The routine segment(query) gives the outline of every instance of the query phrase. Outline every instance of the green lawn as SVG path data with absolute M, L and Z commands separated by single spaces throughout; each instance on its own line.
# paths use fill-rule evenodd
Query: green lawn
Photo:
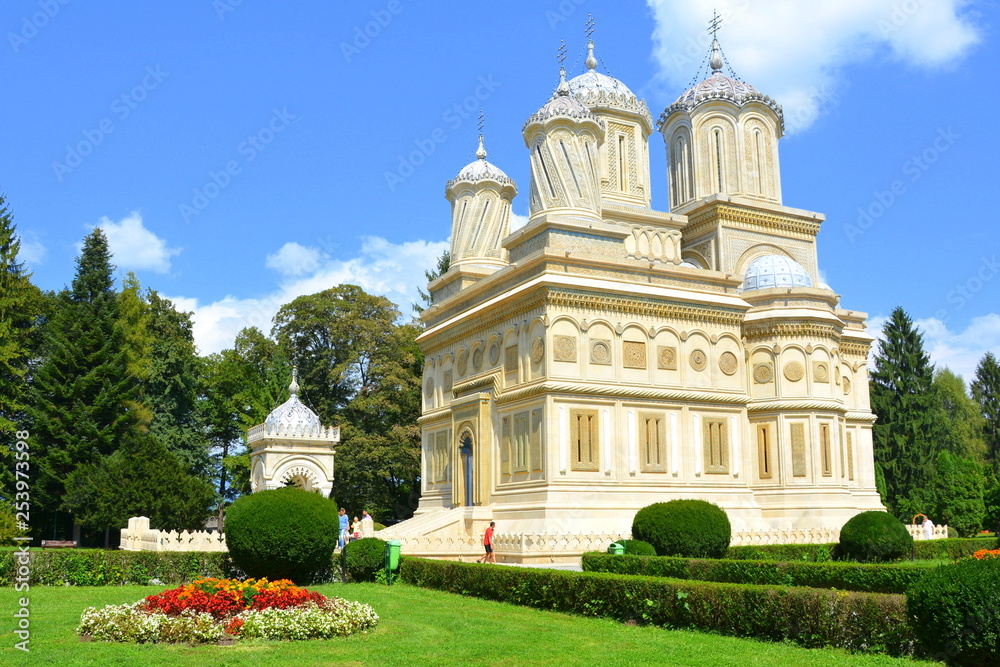
M 122 645 L 79 641 L 74 632 L 81 611 L 88 606 L 133 602 L 164 587 L 37 587 L 30 590 L 32 616 L 30 654 L 14 649 L 12 614 L 18 594 L 8 587 L 0 591 L 3 643 L 0 647 L 0 664 L 72 666 L 83 665 L 183 665 L 220 667 L 240 665 L 491 665 L 510 666 L 545 665 L 695 665 L 707 667 L 885 665 L 916 665 L 929 663 L 865 655 L 851 655 L 839 650 L 812 650 L 701 633 L 624 625 L 615 622 L 539 611 L 398 584 L 390 588 L 371 584 L 316 586 L 321 592 L 373 604 L 382 621 L 371 634 L 304 642 L 255 642 L 230 646 Z

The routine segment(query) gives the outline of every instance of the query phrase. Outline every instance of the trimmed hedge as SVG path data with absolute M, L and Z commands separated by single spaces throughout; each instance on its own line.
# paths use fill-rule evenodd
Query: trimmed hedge
M 901 560 L 913 552 L 914 539 L 903 524 L 895 517 L 885 512 L 875 511 L 867 511 L 856 515 L 847 521 L 842 528 L 837 552 L 840 557 L 862 562 L 888 562 Z
M 820 562 L 834 560 L 834 550 L 837 544 L 806 544 L 739 546 L 732 546 L 727 550 L 726 559 L 755 560 L 803 561 Z M 914 541 L 913 547 L 913 558 L 920 560 L 955 560 L 968 556 L 981 549 L 992 549 L 997 542 L 996 538 L 957 538 Z
M 921 566 L 865 564 L 834 562 L 817 563 L 809 562 L 781 562 L 777 561 L 690 559 L 663 557 L 646 558 L 626 555 L 618 556 L 595 552 L 584 554 L 582 561 L 584 571 L 663 577 L 688 580 L 763 585 L 800 586 L 902 595 L 908 589 L 933 569 Z
M 838 647 L 853 651 L 879 652 L 897 656 L 913 654 L 916 639 L 907 619 L 904 596 L 810 589 L 699 582 L 610 574 L 492 566 L 404 557 L 401 564 L 401 579 L 414 585 L 535 608 L 676 628 L 691 628 L 772 641 L 791 641 L 807 647 Z
M 624 547 L 624 553 L 633 556 L 656 556 L 655 548 L 650 544 L 641 540 L 635 539 L 623 539 L 616 542 Z
M 155 578 L 164 584 L 179 584 L 202 576 L 245 578 L 244 574 L 237 569 L 226 552 L 166 552 L 69 549 L 63 550 L 30 550 L 30 585 L 63 585 L 86 586 L 113 585 L 147 585 Z M 15 551 L 0 552 L 0 586 L 12 586 L 17 576 L 18 565 Z
M 1000 664 L 1000 558 L 980 560 L 970 559 L 937 568 L 908 592 L 908 611 L 922 643 L 933 657 L 953 665 L 987 666 Z
M 635 539 L 647 542 L 653 546 L 657 555 L 686 557 L 719 558 L 724 556 L 731 537 L 731 524 L 724 510 L 712 503 L 695 499 L 678 499 L 665 502 L 654 503 L 640 509 L 633 519 L 632 534 Z
M 348 543 L 341 552 L 341 563 L 346 581 L 362 582 L 366 581 L 370 582 L 375 581 L 377 572 L 385 569 L 385 549 L 386 541 L 375 537 L 368 537 Z

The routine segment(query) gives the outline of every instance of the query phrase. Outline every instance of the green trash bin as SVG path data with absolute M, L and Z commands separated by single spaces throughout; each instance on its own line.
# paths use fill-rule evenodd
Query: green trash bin
M 385 552 L 385 563 L 387 579 L 390 586 L 393 582 L 399 568 L 401 547 L 401 540 L 391 540 L 386 543 Z
M 626 552 L 624 546 L 619 543 L 615 542 L 610 545 L 608 549 L 608 554 L 618 555 L 622 555 Z

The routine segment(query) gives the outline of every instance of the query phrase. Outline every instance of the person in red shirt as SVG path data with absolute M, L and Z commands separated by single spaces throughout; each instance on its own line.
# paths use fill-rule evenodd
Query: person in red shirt
M 493 539 L 495 522 L 491 521 L 484 534 L 483 542 L 485 550 L 485 554 L 479 559 L 477 559 L 477 563 L 489 563 L 496 564 L 495 555 L 493 548 Z

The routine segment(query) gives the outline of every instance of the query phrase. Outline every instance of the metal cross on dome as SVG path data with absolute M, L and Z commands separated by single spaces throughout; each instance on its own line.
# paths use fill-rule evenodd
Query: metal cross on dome
M 483 133 L 485 122 L 485 117 L 483 109 L 480 109 L 478 120 L 478 130 L 480 135 L 484 134 Z
M 588 13 L 588 17 L 587 21 L 585 25 L 585 32 L 588 39 L 591 39 L 595 30 L 595 26 L 596 22 L 592 14 Z
M 708 30 L 712 35 L 714 40 L 717 37 L 717 33 L 723 21 L 723 16 L 718 15 L 717 11 L 713 9 L 713 16 L 710 22 Z
M 565 41 L 560 39 L 561 43 L 557 51 L 557 59 L 561 66 L 565 64 L 567 47 Z

